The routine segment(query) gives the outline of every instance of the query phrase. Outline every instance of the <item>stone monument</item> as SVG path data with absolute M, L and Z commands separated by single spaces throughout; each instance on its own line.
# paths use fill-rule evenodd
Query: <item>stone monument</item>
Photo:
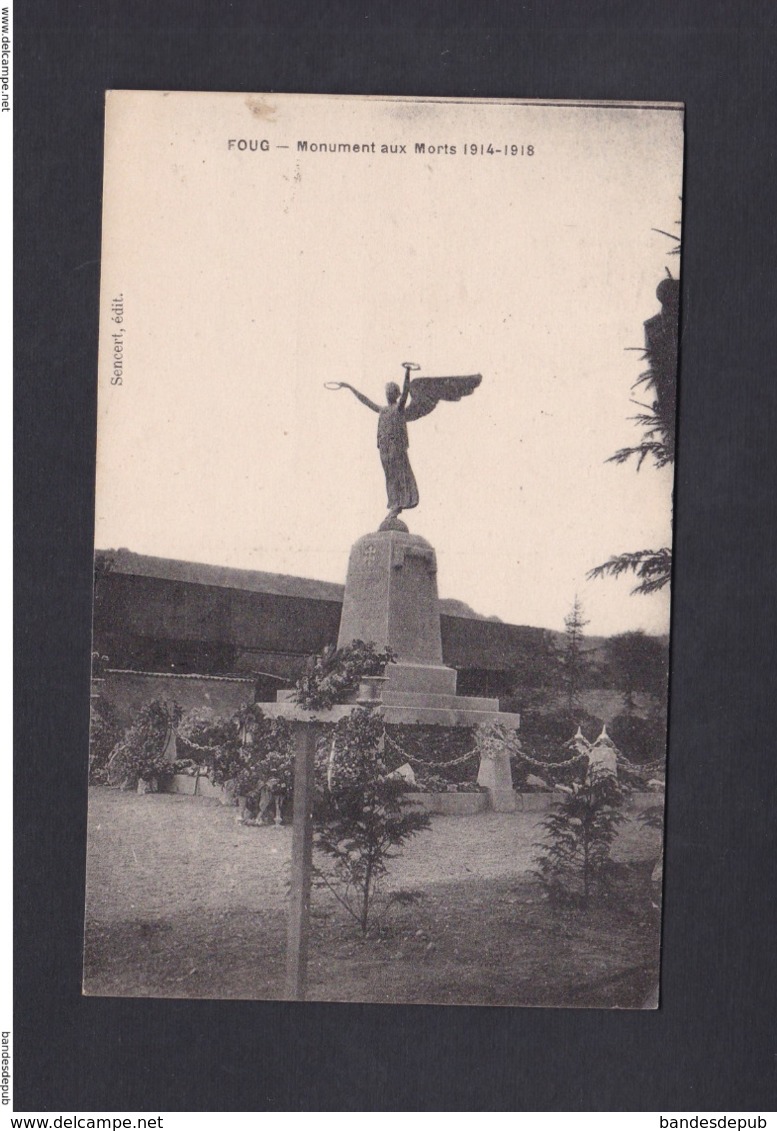
M 396 657 L 379 680 L 380 692 L 370 700 L 381 708 L 385 723 L 474 727 L 494 720 L 516 730 L 521 722 L 517 714 L 500 713 L 498 699 L 457 696 L 457 671 L 443 664 L 435 550 L 427 540 L 411 533 L 397 515 L 418 505 L 419 494 L 408 458 L 407 423 L 430 413 L 441 400 L 457 401 L 478 387 L 482 376 L 409 379 L 415 364 L 406 362 L 403 388 L 392 382 L 386 386 L 387 405 L 381 407 L 345 383 L 330 383 L 329 388 L 349 388 L 360 401 L 379 415 L 377 443 L 386 479 L 388 513 L 377 532 L 362 536 L 351 549 L 338 640 L 340 648 L 358 639 L 393 651 Z M 286 996 L 301 1001 L 306 995 L 312 856 L 312 817 L 314 756 L 321 723 L 336 721 L 355 709 L 355 702 L 336 705 L 325 711 L 308 711 L 295 702 L 291 692 L 280 692 L 276 704 L 261 704 L 266 715 L 287 718 L 292 725 L 295 747 L 294 808 L 287 957 Z M 509 753 L 496 751 L 482 759 L 477 781 L 486 788 L 492 809 L 511 811 L 515 808 Z
M 457 695 L 457 671 L 443 664 L 435 548 L 423 537 L 410 533 L 397 514 L 417 505 L 419 495 L 407 456 L 408 441 L 406 423 L 427 415 L 442 401 L 457 401 L 473 392 L 481 382 L 481 376 L 409 379 L 417 365 L 407 362 L 403 388 L 391 382 L 386 387 L 387 406 L 380 407 L 349 385 L 330 386 L 349 388 L 360 401 L 379 414 L 378 445 L 385 473 L 389 510 L 378 531 L 361 536 L 351 549 L 337 647 L 360 640 L 393 650 L 397 662 L 387 665 L 380 700 L 386 722 L 472 727 L 497 720 L 510 729 L 519 729 L 520 715 L 500 712 L 498 699 Z M 509 811 L 515 808 L 509 754 L 483 760 L 477 780 L 487 789 L 492 808 Z
M 407 458 L 407 422 L 428 414 L 442 401 L 458 401 L 479 386 L 482 376 L 409 379 L 414 363 L 405 363 L 404 388 L 392 383 L 387 386 L 387 405 L 381 408 L 349 385 L 334 383 L 329 387 L 351 389 L 359 400 L 379 414 L 378 445 L 386 476 L 389 510 L 379 529 L 358 539 L 351 548 L 338 639 L 338 648 L 359 640 L 392 650 L 397 661 L 388 665 L 375 698 L 387 723 L 474 727 L 497 720 L 509 729 L 519 729 L 519 714 L 500 712 L 498 699 L 457 695 L 457 672 L 443 663 L 437 578 L 437 559 L 434 547 L 423 537 L 409 532 L 397 514 L 418 504 L 418 492 Z M 509 753 L 484 758 L 477 780 L 488 790 L 491 807 L 502 811 L 515 809 Z M 277 704 L 262 705 L 267 713 L 297 719 L 303 714 L 293 699 L 294 692 L 279 692 Z M 326 716 L 333 719 L 353 708 L 342 704 Z
M 387 666 L 380 698 L 386 721 L 451 726 L 474 726 L 492 721 L 496 717 L 508 727 L 518 728 L 519 715 L 500 713 L 498 699 L 457 695 L 457 672 L 443 663 L 435 550 L 428 541 L 417 535 L 388 528 L 363 536 L 353 546 L 350 555 L 338 640 L 339 648 L 359 639 L 393 651 L 397 661 Z M 499 790 L 506 788 L 503 775 Z

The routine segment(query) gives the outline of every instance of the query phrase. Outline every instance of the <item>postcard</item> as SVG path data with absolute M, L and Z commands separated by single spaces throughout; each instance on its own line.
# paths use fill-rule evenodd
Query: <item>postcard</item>
M 645 1009 L 658 1006 L 682 192 L 683 106 L 675 104 L 133 91 L 106 94 L 84 993 L 94 995 Z

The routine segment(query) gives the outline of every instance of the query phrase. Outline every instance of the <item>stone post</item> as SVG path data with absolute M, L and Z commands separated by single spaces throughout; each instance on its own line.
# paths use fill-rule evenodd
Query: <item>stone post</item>
M 617 759 L 618 751 L 613 741 L 607 733 L 605 724 L 599 737 L 587 752 L 589 761 L 589 773 L 593 771 L 600 773 L 609 773 L 617 778 L 618 774 Z
M 490 808 L 498 812 L 514 812 L 516 808 L 516 800 L 513 788 L 510 754 L 505 750 L 500 752 L 481 757 L 477 780 L 478 784 L 488 789 Z

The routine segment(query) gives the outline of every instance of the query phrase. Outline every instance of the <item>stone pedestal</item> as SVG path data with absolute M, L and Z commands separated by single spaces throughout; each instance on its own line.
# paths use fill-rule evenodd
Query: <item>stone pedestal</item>
M 390 528 L 365 535 L 354 544 L 350 555 L 338 642 L 340 648 L 358 639 L 392 649 L 398 661 L 387 666 L 381 693 L 381 704 L 386 722 L 472 727 L 498 719 L 509 728 L 519 728 L 519 715 L 500 713 L 498 700 L 481 697 L 464 697 L 456 694 L 457 672 L 443 663 L 437 583 L 437 562 L 434 548 L 423 537 Z M 506 789 L 510 792 L 509 764 Z
M 387 691 L 456 696 L 456 672 L 443 664 L 438 600 L 436 554 L 430 543 L 420 536 L 396 530 L 385 530 L 365 535 L 353 545 L 350 556 L 337 647 L 342 647 L 357 639 L 376 644 L 380 648 L 391 648 L 399 660 L 387 668 Z
M 509 729 L 519 729 L 520 715 L 500 712 L 498 699 L 456 695 L 457 672 L 443 663 L 434 547 L 422 537 L 391 528 L 366 535 L 355 542 L 350 555 L 338 641 L 338 648 L 359 640 L 393 650 L 398 660 L 386 666 L 385 677 L 370 689 L 370 701 L 380 706 L 386 723 L 474 727 L 497 720 Z M 482 762 L 478 782 L 488 790 L 491 807 L 506 812 L 515 808 L 509 757 L 506 753 Z M 316 713 L 302 711 L 293 701 L 293 692 L 280 692 L 276 704 L 262 704 L 262 709 L 271 716 L 291 719 L 316 718 Z M 347 704 L 317 714 L 319 718 L 333 721 L 354 709 Z

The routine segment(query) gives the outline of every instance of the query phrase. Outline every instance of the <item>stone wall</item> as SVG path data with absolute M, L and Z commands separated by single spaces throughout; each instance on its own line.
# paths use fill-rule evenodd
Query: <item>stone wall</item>
M 216 715 L 230 716 L 243 704 L 254 701 L 254 678 L 196 676 L 138 672 L 123 670 L 108 670 L 102 678 L 93 680 L 92 693 L 110 702 L 116 709 L 123 724 L 128 726 L 140 709 L 155 699 L 174 700 L 186 711 L 192 708 L 211 708 Z

